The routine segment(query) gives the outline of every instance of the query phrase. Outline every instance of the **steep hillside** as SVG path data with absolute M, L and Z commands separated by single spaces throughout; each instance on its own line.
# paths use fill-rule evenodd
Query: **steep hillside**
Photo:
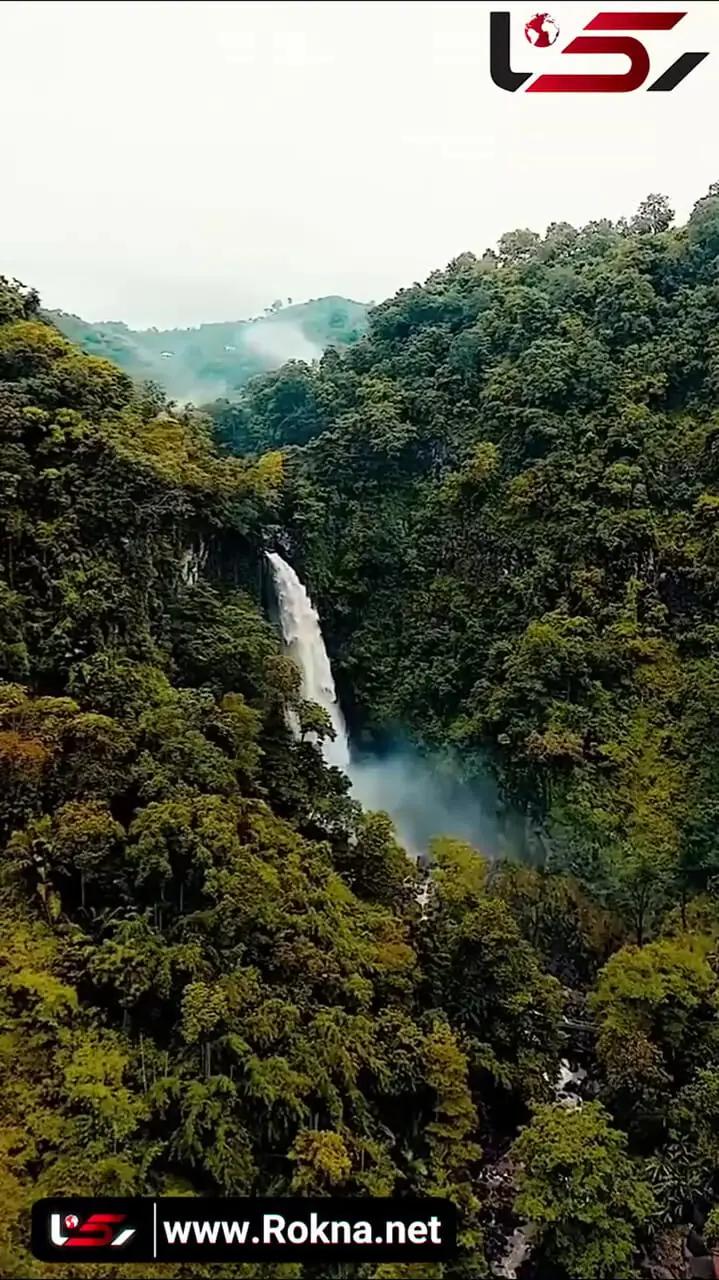
M 670 230 L 672 215 L 662 197 L 650 197 L 629 222 L 550 227 L 543 238 L 527 230 L 509 233 L 480 261 L 469 253 L 375 309 L 369 336 L 343 357 L 331 352 L 316 368 L 289 365 L 248 388 L 233 414 L 256 449 L 288 445 L 285 527 L 328 623 L 340 683 L 357 727 L 381 734 L 397 724 L 436 744 L 454 744 L 470 768 L 473 757 L 489 752 L 516 798 L 553 820 L 558 844 L 569 821 L 567 859 L 606 893 L 617 865 L 623 868 L 624 909 L 639 914 L 639 934 L 672 895 L 676 875 L 686 887 L 704 887 L 719 871 L 719 853 L 714 828 L 719 752 L 715 723 L 719 668 L 715 514 L 719 504 L 717 455 L 719 187 L 698 203 L 687 226 Z
M 208 417 L 175 408 L 107 360 L 82 353 L 42 318 L 36 294 L 0 281 L 0 1183 L 0 1275 L 41 1279 L 47 1270 L 28 1255 L 27 1214 L 32 1200 L 50 1193 L 444 1195 L 460 1207 L 460 1256 L 436 1271 L 445 1280 L 488 1277 L 518 1223 L 533 1222 L 531 1280 L 629 1280 L 706 1219 L 706 1246 L 719 1242 L 718 690 L 717 459 L 719 187 L 677 231 L 661 198 L 650 199 L 631 222 L 509 234 L 481 262 L 468 254 L 376 309 L 368 337 L 312 366 L 296 361 L 253 382 L 238 403 Z M 386 815 L 361 811 L 341 771 L 326 768 L 315 735 L 329 732 L 328 716 L 300 698 L 298 675 L 264 609 L 264 547 L 278 543 L 311 581 L 356 731 L 387 738 L 398 724 L 424 742 L 457 751 L 467 771 L 491 758 L 503 787 L 543 825 L 551 860 L 544 869 L 494 862 L 458 840 L 438 839 L 423 892 Z M 556 1101 L 562 1058 L 586 1072 L 572 1107 Z M 312 1280 L 316 1266 L 265 1270 L 265 1280 Z M 352 1280 L 388 1280 L 392 1267 L 342 1266 Z M 208 1270 L 165 1267 L 174 1280 Z M 86 1274 L 71 1262 L 57 1276 Z
M 261 608 L 263 530 L 276 523 L 283 460 L 269 453 L 255 464 L 216 456 L 203 418 L 170 410 L 152 388 L 137 388 L 117 366 L 79 351 L 39 316 L 37 295 L 0 281 L 0 849 L 0 1185 L 5 1209 L 0 1226 L 0 1273 L 11 1278 L 46 1274 L 28 1254 L 28 1206 L 42 1194 L 185 1192 L 366 1195 L 439 1192 L 463 1205 L 463 1255 L 484 1267 L 479 1193 L 470 1183 L 481 1157 L 471 1071 L 495 1091 L 499 1114 L 523 1109 L 556 1073 L 561 993 L 502 901 L 462 868 L 466 852 L 449 845 L 440 857 L 447 883 L 424 921 L 416 905 L 416 875 L 383 815 L 366 815 L 347 797 L 347 778 L 325 767 L 313 736 L 328 729 L 320 713 L 299 699 L 299 677 Z M 470 1068 L 467 1012 L 455 986 L 464 944 L 442 933 L 477 908 L 497 935 L 479 964 L 498 972 L 493 994 L 473 1016 L 495 1048 Z M 536 1042 L 515 1005 L 525 992 Z M 300 721 L 299 741 L 286 728 L 289 711 Z M 56 1268 L 59 1277 L 83 1272 L 70 1264 Z

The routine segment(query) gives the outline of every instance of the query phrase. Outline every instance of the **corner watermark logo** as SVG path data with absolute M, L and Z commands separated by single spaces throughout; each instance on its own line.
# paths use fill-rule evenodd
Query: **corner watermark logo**
M 515 92 L 524 86 L 527 93 L 628 93 L 640 88 L 649 80 L 651 70 L 649 52 L 637 33 L 672 31 L 686 15 L 686 11 L 644 11 L 600 11 L 582 28 L 587 34 L 574 35 L 561 51 L 562 55 L 623 55 L 629 62 L 627 70 L 616 72 L 552 72 L 539 74 L 532 80 L 533 72 L 513 70 L 511 63 L 511 14 L 507 11 L 491 11 L 490 16 L 490 74 L 495 85 L 508 92 Z M 671 92 L 708 56 L 708 52 L 682 52 L 657 78 L 647 85 L 648 92 Z M 535 13 L 524 25 L 525 38 L 537 49 L 549 48 L 559 39 L 560 25 L 549 12 Z
M 92 1213 L 83 1220 L 75 1212 L 66 1214 L 49 1213 L 49 1232 L 51 1244 L 58 1248 L 103 1248 L 123 1249 L 136 1234 L 136 1228 L 125 1225 L 129 1217 L 124 1213 Z

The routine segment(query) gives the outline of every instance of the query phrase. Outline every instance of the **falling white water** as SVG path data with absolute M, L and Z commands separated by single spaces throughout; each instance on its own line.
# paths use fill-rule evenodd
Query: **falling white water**
M 398 840 L 411 858 L 425 860 L 432 838 L 444 834 L 471 842 L 490 856 L 503 852 L 498 825 L 491 812 L 497 801 L 490 782 L 463 792 L 457 777 L 444 771 L 438 758 L 427 757 L 410 744 L 396 744 L 394 750 L 381 757 L 350 757 L 348 733 L 338 700 L 317 612 L 295 571 L 277 552 L 268 552 L 283 638 L 301 673 L 301 696 L 320 705 L 328 713 L 336 735 L 334 741 L 325 738 L 321 746 L 326 762 L 341 769 L 351 781 L 351 795 L 365 810 L 386 812 L 392 820 Z M 289 716 L 290 726 L 297 737 L 301 734 L 296 716 Z M 425 884 L 419 898 L 423 911 L 427 905 Z
M 181 558 L 180 567 L 180 573 L 182 581 L 186 586 L 197 586 L 200 575 L 207 561 L 209 551 L 201 538 L 199 543 L 186 548 Z
M 271 566 L 283 638 L 301 673 L 301 696 L 305 699 L 317 703 L 328 713 L 336 735 L 333 741 L 326 737 L 321 745 L 326 763 L 348 772 L 350 763 L 349 741 L 345 722 L 337 697 L 329 659 L 326 650 L 317 613 L 304 586 L 291 566 L 277 552 L 266 552 Z

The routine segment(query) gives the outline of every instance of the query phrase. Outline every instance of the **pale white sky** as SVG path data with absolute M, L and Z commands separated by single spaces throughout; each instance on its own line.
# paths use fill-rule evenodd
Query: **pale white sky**
M 243 317 L 281 296 L 300 300 L 333 292 L 376 301 L 469 249 L 480 252 L 506 229 L 630 213 L 649 190 L 665 191 L 682 217 L 719 173 L 714 137 L 719 103 L 719 5 L 691 0 L 682 4 L 545 2 L 562 31 L 553 50 L 533 50 L 524 38 L 523 23 L 544 4 L 366 0 L 225 3 L 8 1 L 0 5 L 0 252 L 0 271 L 39 287 L 44 302 L 94 319 L 121 318 L 133 325 L 172 325 Z M 678 8 L 689 11 L 673 32 L 644 37 L 652 59 L 652 80 L 684 50 L 709 49 L 710 57 L 673 93 L 551 95 L 502 92 L 488 78 L 488 26 L 490 7 L 512 10 L 514 67 L 536 71 L 556 64 L 562 45 L 600 9 Z M 564 57 L 562 70 L 625 70 L 626 62 L 573 57 Z

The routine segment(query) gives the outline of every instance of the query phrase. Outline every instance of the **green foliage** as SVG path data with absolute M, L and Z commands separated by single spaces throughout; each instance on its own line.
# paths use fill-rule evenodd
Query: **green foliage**
M 478 1222 L 480 1203 L 473 1186 L 472 1171 L 483 1153 L 473 1137 L 478 1125 L 477 1113 L 469 1087 L 469 1063 L 448 1026 L 437 1022 L 427 1038 L 425 1046 L 428 1080 L 435 1093 L 434 1116 L 427 1127 L 429 1179 L 426 1191 L 431 1195 L 449 1196 L 462 1214 L 460 1243 L 474 1254 L 481 1247 L 482 1233 Z
M 693 936 L 681 936 L 675 939 L 658 940 L 642 948 L 626 947 L 613 955 L 600 974 L 591 1001 L 598 1023 L 597 1052 L 615 1107 L 634 1128 L 648 1125 L 647 1112 L 663 1112 L 662 1095 L 688 1082 L 693 1070 L 719 1057 L 719 981 L 710 957 L 711 939 Z
M 652 193 L 629 221 L 551 226 L 543 238 L 525 229 L 502 236 L 497 255 L 465 255 L 374 309 L 368 337 L 346 352 L 302 373 L 288 365 L 244 397 L 239 448 L 286 447 L 284 515 L 332 641 L 340 683 L 351 687 L 356 725 L 370 735 L 398 723 L 428 742 L 457 745 L 470 761 L 492 759 L 517 803 L 534 809 L 550 824 L 562 867 L 570 869 L 641 943 L 656 933 L 677 894 L 703 890 L 714 871 L 714 796 L 719 775 L 715 709 L 719 653 L 713 620 L 719 603 L 715 553 L 716 457 L 716 300 L 712 273 L 719 222 L 719 199 L 714 188 L 697 206 L 687 227 L 673 230 L 667 201 Z
M 657 1223 L 679 1224 L 719 1194 L 718 1017 L 716 939 L 719 634 L 716 285 L 719 197 L 714 187 L 678 231 L 663 197 L 649 196 L 632 219 L 509 233 L 479 261 L 469 253 L 374 309 L 368 334 L 351 308 L 320 299 L 306 340 L 349 348 L 267 372 L 205 416 L 167 403 L 155 376 L 168 335 L 132 335 L 127 329 L 59 319 L 92 353 L 82 353 L 42 317 L 35 293 L 0 279 L 0 1025 L 3 1275 L 39 1275 L 21 1235 L 28 1203 L 47 1190 L 259 1194 L 445 1194 L 462 1208 L 460 1256 L 445 1275 L 485 1275 L 497 1243 L 483 1188 L 494 1185 L 486 1166 L 509 1147 L 520 1166 L 517 1211 L 537 1223 L 539 1264 L 576 1278 L 630 1276 Z M 546 869 L 489 864 L 475 848 L 447 838 L 437 841 L 423 890 L 385 814 L 364 813 L 319 749 L 331 726 L 320 709 L 301 700 L 298 674 L 265 615 L 264 547 L 281 533 L 318 601 L 356 730 L 368 740 L 401 725 L 426 742 L 460 753 L 467 773 L 490 768 L 549 856 Z M 172 338 L 215 395 L 237 355 L 221 325 Z M 571 1109 L 547 1105 L 562 1057 L 576 1051 L 602 1098 Z M 289 334 L 298 317 L 276 303 L 257 327 Z
M 147 392 L 138 397 L 115 367 L 75 351 L 63 336 L 36 317 L 34 296 L 3 286 L 0 334 L 0 426 L 4 447 L 0 597 L 6 606 L 0 637 L 0 1021 L 0 1146 L 6 1207 L 0 1269 L 7 1275 L 39 1275 L 22 1234 L 29 1203 L 46 1192 L 189 1193 L 382 1194 L 431 1185 L 461 1197 L 472 1212 L 464 1250 L 480 1253 L 479 1202 L 470 1183 L 479 1154 L 466 1059 L 449 1030 L 423 1024 L 416 940 L 416 877 L 385 815 L 363 813 L 339 772 L 325 769 L 316 741 L 328 732 L 326 716 L 300 698 L 298 676 L 261 609 L 263 528 L 272 522 L 283 463 L 278 453 L 251 464 L 217 455 L 205 420 L 190 411 L 175 412 Z M 286 726 L 292 718 L 303 730 L 296 743 Z
M 522 935 L 542 956 L 548 968 L 571 987 L 580 987 L 592 981 L 597 971 L 621 939 L 621 932 L 615 918 L 598 904 L 570 877 L 543 869 L 503 861 L 494 869 L 490 881 L 491 891 L 506 902 L 516 920 Z
M 704 1225 L 704 1237 L 711 1249 L 715 1251 L 719 1249 L 719 1206 L 715 1206 L 710 1212 Z
M 432 1003 L 446 1011 L 452 1023 L 471 1038 L 474 1066 L 488 1073 L 494 1082 L 531 1098 L 546 1092 L 546 1080 L 557 1072 L 562 995 L 558 982 L 542 971 L 534 950 L 521 936 L 518 926 L 504 902 L 486 891 L 486 866 L 476 851 L 455 841 L 436 841 L 433 851 L 436 860 L 435 887 L 424 931 L 423 957 Z
M 714 273 L 719 247 L 719 189 L 715 183 L 680 229 L 665 198 L 652 193 L 629 219 L 510 232 L 479 260 L 469 252 L 374 309 L 366 338 L 308 369 L 291 364 L 249 387 L 226 422 L 225 444 L 241 453 L 283 449 L 283 483 L 275 501 L 278 521 L 320 608 L 340 688 L 350 690 L 353 728 L 368 743 L 400 726 L 426 745 L 456 750 L 467 773 L 493 769 L 547 856 L 546 871 L 502 866 L 490 872 L 474 851 L 449 842 L 437 847 L 424 918 L 417 925 L 421 1001 L 447 1020 L 460 1041 L 489 1129 L 522 1120 L 522 1106 L 548 1096 L 564 1043 L 562 1027 L 576 1027 L 577 1048 L 635 1149 L 648 1157 L 664 1222 L 677 1223 L 717 1189 L 715 1164 L 708 1154 L 713 1122 L 701 1126 L 689 1099 L 703 1097 L 716 1062 L 716 932 L 719 658 L 717 548 L 717 300 Z M 575 1255 L 583 1274 L 631 1274 L 637 1217 L 629 1214 L 616 1249 Z M 364 894 L 351 850 L 342 872 Z
M 625 1135 L 611 1126 L 609 1115 L 599 1103 L 589 1103 L 578 1109 L 541 1105 L 513 1146 L 513 1155 L 521 1163 L 516 1210 L 536 1224 L 541 1253 L 563 1275 L 581 1280 L 619 1280 L 635 1275 L 633 1261 L 639 1228 L 646 1227 L 654 1209 L 654 1197 L 635 1162 L 627 1155 Z

